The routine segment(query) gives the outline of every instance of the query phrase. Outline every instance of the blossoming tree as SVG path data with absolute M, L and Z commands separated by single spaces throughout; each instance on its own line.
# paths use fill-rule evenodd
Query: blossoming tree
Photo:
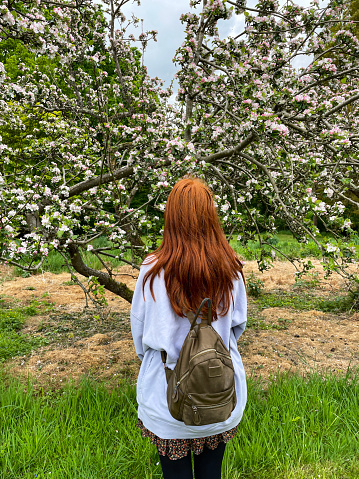
M 262 245 L 268 242 L 262 232 L 275 232 L 275 218 L 281 217 L 299 240 L 305 242 L 311 238 L 323 252 L 325 268 L 348 274 L 346 266 L 356 255 L 354 244 L 358 237 L 351 228 L 351 221 L 345 217 L 345 204 L 358 204 L 358 99 L 358 38 L 351 31 L 350 25 L 356 28 L 357 22 L 350 22 L 348 28 L 345 2 L 335 1 L 322 8 L 314 1 L 309 8 L 289 3 L 280 9 L 275 1 L 260 1 L 255 8 L 247 8 L 244 1 L 205 2 L 201 15 L 189 13 L 181 17 L 186 26 L 186 40 L 175 56 L 181 68 L 178 74 L 181 87 L 180 92 L 186 124 L 185 137 L 197 145 L 198 157 L 208 164 L 208 169 L 227 190 L 233 201 L 222 206 L 223 211 L 232 209 L 232 214 L 226 215 L 224 221 L 236 225 L 234 229 L 241 232 L 243 242 L 257 233 Z M 245 15 L 245 29 L 234 38 L 219 39 L 216 28 L 217 19 L 227 19 L 233 14 Z M 318 219 L 332 237 L 323 245 L 316 223 Z M 259 267 L 266 268 L 269 262 L 268 253 L 263 250 Z M 309 64 L 304 68 L 293 68 L 303 56 Z M 338 30 L 338 23 L 346 27 Z
M 58 250 L 75 279 L 78 272 L 129 301 L 133 293 L 117 279 L 106 260 L 113 255 L 134 265 L 149 249 L 140 237 L 146 235 L 154 246 L 162 225 L 159 215 L 148 214 L 147 207 L 162 210 L 170 187 L 180 177 L 189 172 L 205 177 L 213 189 L 225 229 L 230 236 L 236 234 L 244 244 L 256 236 L 262 245 L 258 260 L 260 269 L 268 268 L 274 256 L 280 254 L 270 239 L 276 232 L 277 218 L 285 223 L 299 241 L 313 240 L 322 252 L 324 265 L 328 272 L 335 271 L 355 281 L 358 277 L 347 267 L 358 258 L 355 247 L 358 237 L 346 215 L 346 206 L 359 204 L 358 166 L 359 42 L 348 23 L 344 0 L 336 0 L 321 8 L 316 0 L 307 8 L 290 3 L 280 7 L 275 0 L 259 0 L 256 7 L 247 7 L 244 0 L 193 0 L 192 11 L 181 16 L 187 37 L 176 53 L 179 86 L 178 103 L 172 105 L 167 101 L 171 92 L 163 89 L 161 80 L 149 78 L 138 51 L 156 38 L 156 31 L 141 33 L 137 39 L 126 31 L 127 23 L 120 9 L 130 0 L 107 0 L 101 7 L 90 0 L 72 1 L 28 0 L 0 6 L 0 37 L 25 46 L 34 57 L 33 67 L 20 61 L 15 75 L 5 57 L 0 64 L 1 97 L 0 102 L 1 167 L 0 186 L 1 228 L 0 232 L 1 260 L 31 271 L 41 268 L 50 250 Z M 244 19 L 244 30 L 234 37 L 219 38 L 217 27 L 218 20 L 228 20 L 234 14 Z M 99 257 L 103 269 L 92 269 L 84 260 L 85 249 Z M 310 268 L 310 262 L 294 261 L 298 271 Z M 94 239 L 106 236 L 106 245 L 93 247 Z M 143 204 L 132 207 L 141 192 L 147 196 Z M 318 222 L 331 236 L 327 240 L 318 229 Z M 305 61 L 306 67 L 295 67 Z

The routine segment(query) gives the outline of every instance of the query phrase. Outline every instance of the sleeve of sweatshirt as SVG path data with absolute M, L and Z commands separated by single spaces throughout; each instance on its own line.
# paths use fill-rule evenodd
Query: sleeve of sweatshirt
M 141 268 L 139 276 L 137 280 L 131 306 L 131 313 L 130 317 L 131 321 L 131 330 L 135 348 L 137 354 L 142 362 L 144 356 L 143 343 L 143 335 L 145 316 L 145 306 L 142 292 L 143 274 L 143 269 Z
M 246 325 L 247 319 L 247 300 L 246 291 L 243 279 L 241 275 L 239 275 L 239 279 L 236 283 L 236 289 L 234 292 L 234 307 L 232 317 L 232 327 L 236 340 L 240 337 L 244 330 Z

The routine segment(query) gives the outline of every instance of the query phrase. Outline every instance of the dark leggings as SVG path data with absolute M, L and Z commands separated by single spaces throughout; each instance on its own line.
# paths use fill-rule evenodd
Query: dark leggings
M 221 469 L 225 447 L 225 443 L 220 442 L 216 449 L 212 450 L 206 447 L 200 455 L 193 454 L 194 462 L 194 474 L 195 479 L 221 479 Z M 193 479 L 191 453 L 189 452 L 183 459 L 172 460 L 165 456 L 159 455 L 164 479 Z

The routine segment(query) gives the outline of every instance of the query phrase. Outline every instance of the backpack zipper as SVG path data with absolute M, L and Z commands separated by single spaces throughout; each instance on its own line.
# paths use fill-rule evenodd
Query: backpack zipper
M 231 356 L 224 353 L 219 352 L 214 348 L 211 348 L 201 351 L 193 356 L 190 360 L 191 361 L 197 357 L 208 352 L 210 352 L 214 351 L 219 355 L 223 356 L 229 359 L 231 359 Z
M 190 360 L 190 362 L 197 357 L 208 352 L 215 351 L 217 350 L 213 348 L 211 348 L 201 351 L 193 356 Z
M 189 369 L 186 373 L 185 372 L 176 384 L 172 395 L 173 400 L 176 397 L 177 393 L 177 391 L 181 383 L 189 373 Z
M 229 359 L 231 359 L 230 353 L 229 355 L 228 355 L 224 353 L 218 352 L 217 350 L 217 354 L 218 354 L 225 357 Z
M 208 348 L 210 349 L 205 349 L 203 350 L 191 357 L 190 362 L 195 358 L 200 355 L 203 354 L 207 353 L 211 351 L 217 351 L 215 352 L 221 356 L 224 356 L 226 358 L 231 359 L 231 355 L 229 354 L 221 353 L 214 348 Z
M 177 393 L 177 391 L 180 385 L 180 381 L 178 381 L 175 386 L 172 396 L 173 400 L 176 397 Z
M 232 401 L 233 399 L 233 394 L 232 392 L 231 398 L 225 402 L 219 404 L 213 405 L 215 406 L 205 405 L 202 406 L 198 405 L 191 405 L 192 409 L 195 411 L 199 408 L 215 408 L 220 407 L 226 405 Z M 190 395 L 188 395 L 188 397 L 192 402 L 192 396 Z
M 189 370 L 185 372 L 176 384 L 175 389 L 179 387 L 180 383 L 186 378 L 189 373 Z

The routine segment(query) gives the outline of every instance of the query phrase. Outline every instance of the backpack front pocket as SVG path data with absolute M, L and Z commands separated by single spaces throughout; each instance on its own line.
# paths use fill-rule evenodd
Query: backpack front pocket
M 188 393 L 184 403 L 183 416 L 183 420 L 186 425 L 204 425 L 222 422 L 228 419 L 232 412 L 236 404 L 236 395 L 234 387 L 228 389 L 228 390 L 216 393 L 207 393 L 203 394 L 193 393 Z

